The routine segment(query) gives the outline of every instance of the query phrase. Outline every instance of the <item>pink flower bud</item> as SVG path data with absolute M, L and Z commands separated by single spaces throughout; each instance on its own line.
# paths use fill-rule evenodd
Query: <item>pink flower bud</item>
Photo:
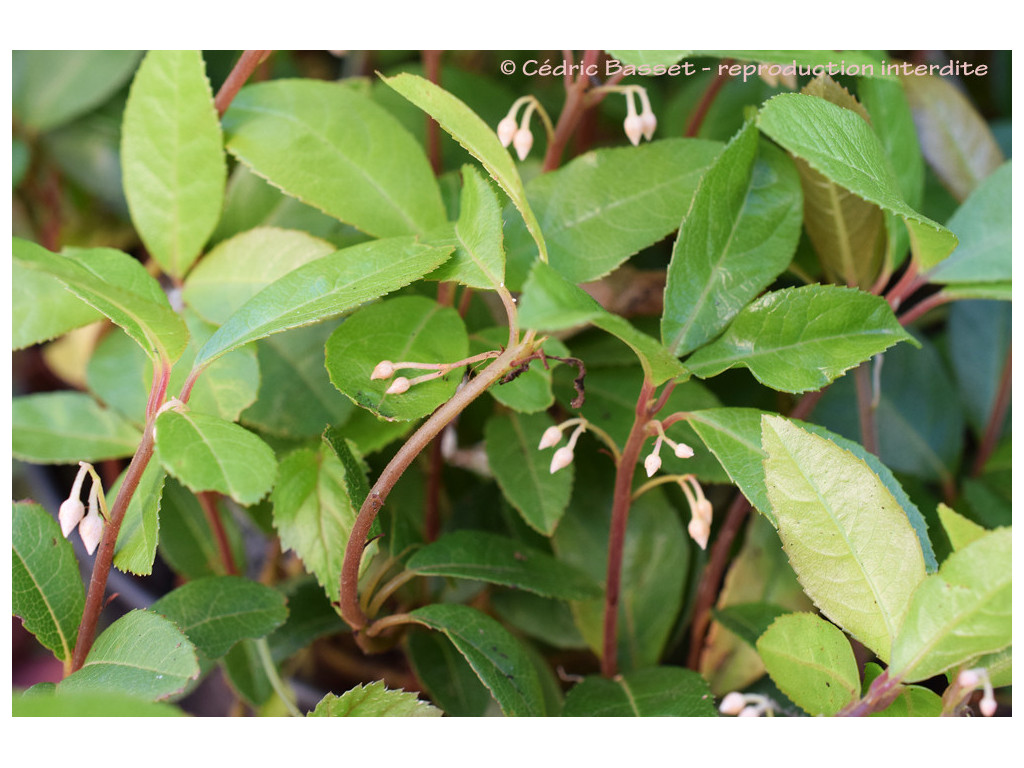
M 653 112 L 646 108 L 639 116 L 639 121 L 644 138 L 649 141 L 652 140 L 657 124 L 657 120 Z
M 394 375 L 395 371 L 394 364 L 388 360 L 383 360 L 377 364 L 370 376 L 370 380 L 387 379 Z
M 698 500 L 693 511 L 694 516 L 703 521 L 704 524 L 709 528 L 711 523 L 713 511 L 712 504 L 705 498 L 703 498 Z
M 550 473 L 553 474 L 571 464 L 574 457 L 573 451 L 569 446 L 564 446 L 555 451 L 550 464 Z
M 957 682 L 960 687 L 966 689 L 974 689 L 980 684 L 981 680 L 980 675 L 973 669 L 963 670 L 958 676 Z
M 533 136 L 528 127 L 525 126 L 517 131 L 514 136 L 513 143 L 519 159 L 521 161 L 525 160 L 529 153 L 533 143 Z
M 635 114 L 630 114 L 625 118 L 624 125 L 624 129 L 626 134 L 630 141 L 634 146 L 638 146 L 640 140 L 643 135 L 643 128 L 640 118 Z
M 543 450 L 554 446 L 561 442 L 563 436 L 561 430 L 556 426 L 551 426 L 545 430 L 538 446 L 538 450 Z
M 674 452 L 677 457 L 683 459 L 694 457 L 694 452 L 692 448 L 684 443 L 679 443 L 674 447 Z
M 497 127 L 497 135 L 503 147 L 507 147 L 511 144 L 518 129 L 517 123 L 514 117 L 510 114 L 500 121 Z
M 652 477 L 657 472 L 661 466 L 662 462 L 658 454 L 653 452 L 647 456 L 644 461 L 644 466 L 648 477 Z
M 759 717 L 762 712 L 761 708 L 754 706 L 747 706 L 740 711 L 737 716 L 740 717 Z
M 691 519 L 688 525 L 688 531 L 691 537 L 698 545 L 702 550 L 706 548 L 710 533 L 710 528 L 709 524 L 699 517 L 695 515 Z
M 62 503 L 60 507 L 58 517 L 61 528 L 62 534 L 66 539 L 69 535 L 80 522 L 85 515 L 85 507 L 79 498 L 69 498 Z
M 719 712 L 726 715 L 737 715 L 746 707 L 746 700 L 742 693 L 734 691 L 727 694 L 722 700 L 719 706 Z
M 104 526 L 104 522 L 97 508 L 91 508 L 89 514 L 79 523 L 79 533 L 89 555 L 93 554 L 102 536 Z
M 408 378 L 404 377 L 397 377 L 385 392 L 385 394 L 401 394 L 407 392 L 410 387 L 410 382 Z
M 993 697 L 989 696 L 984 696 L 979 703 L 979 708 L 984 717 L 992 717 L 996 713 L 997 707 L 997 703 Z

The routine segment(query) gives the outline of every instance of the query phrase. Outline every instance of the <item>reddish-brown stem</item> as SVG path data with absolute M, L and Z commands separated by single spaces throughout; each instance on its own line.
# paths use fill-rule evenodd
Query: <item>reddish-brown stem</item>
M 269 55 L 273 51 L 265 50 L 246 50 L 242 54 L 215 97 L 214 104 L 219 116 L 223 116 L 239 91 L 257 68 Z
M 884 711 L 900 693 L 899 677 L 890 678 L 886 670 L 873 681 L 865 695 L 861 698 L 852 702 L 837 713 L 836 717 L 865 717 L 874 712 Z
M 228 575 L 239 575 L 218 508 L 218 493 L 210 491 L 205 491 L 196 494 L 209 524 L 214 535 L 220 557 Z
M 908 264 L 906 270 L 894 286 L 886 293 L 885 297 L 893 311 L 897 310 L 902 302 L 922 284 L 918 276 L 918 266 L 916 260 L 912 258 Z
M 749 513 L 751 505 L 742 492 L 738 492 L 728 510 L 724 521 L 716 536 L 696 591 L 695 602 L 687 666 L 694 670 L 698 669 L 705 636 L 711 620 L 711 609 L 717 597 L 732 545 Z
M 731 76 L 726 72 L 722 72 L 722 68 L 734 63 L 732 59 L 725 59 L 720 63 L 719 70 L 702 95 L 685 129 L 684 136 L 689 137 L 696 137 L 710 108 L 721 89 Z
M 906 326 L 913 322 L 932 309 L 953 300 L 953 297 L 947 294 L 943 291 L 939 291 L 917 303 L 898 318 L 901 325 Z
M 582 117 L 583 113 L 587 106 L 584 100 L 588 79 L 585 75 L 581 74 L 566 89 L 566 100 L 554 130 L 554 134 L 547 148 L 543 165 L 543 171 L 547 172 L 553 170 L 559 166 L 566 145 Z M 584 52 L 583 61 L 583 71 L 585 72 L 596 64 L 599 53 L 597 50 L 589 50 Z
M 508 348 L 478 375 L 472 379 L 449 400 L 440 406 L 397 452 L 382 472 L 367 496 L 354 522 L 346 548 L 340 579 L 340 609 L 343 619 L 356 631 L 366 626 L 367 618 L 359 604 L 358 587 L 360 564 L 367 537 L 373 522 L 392 488 L 414 459 L 459 413 L 491 386 L 533 352 L 534 339 L 531 333 L 522 342 Z
M 425 493 L 424 532 L 425 539 L 428 543 L 436 540 L 440 529 L 440 499 L 442 488 L 443 457 L 441 447 L 441 440 L 439 436 L 431 442 L 429 458 L 429 465 Z
M 154 382 L 151 389 L 146 411 L 146 416 L 148 420 L 155 419 L 160 406 L 163 402 L 166 395 L 166 390 L 169 382 L 171 367 L 168 362 L 161 360 L 159 364 L 155 365 L 154 376 Z
M 617 674 L 617 633 L 622 561 L 627 524 L 632 498 L 632 487 L 636 465 L 647 436 L 647 425 L 653 414 L 652 401 L 655 391 L 655 386 L 645 379 L 637 402 L 634 421 L 616 469 L 608 552 L 601 666 L 602 675 L 609 678 Z
M 872 454 L 878 455 L 878 442 L 872 392 L 871 369 L 872 361 L 868 360 L 857 367 L 854 372 L 854 376 L 858 408 L 858 416 L 861 435 L 861 445 Z
M 77 638 L 72 661 L 71 672 L 81 669 L 92 646 L 100 613 L 103 607 L 106 583 L 112 563 L 117 537 L 130 500 L 152 455 L 154 444 L 153 429 L 154 423 L 151 419 L 147 424 L 140 444 L 126 472 L 124 479 L 110 511 L 110 518 L 105 525 L 97 553 L 89 585 L 82 619 L 78 629 Z
M 1011 362 L 1012 348 L 1008 351 L 996 396 L 972 470 L 972 475 L 977 476 L 981 474 L 989 458 L 994 451 L 1001 433 L 1004 420 L 1011 398 L 1011 377 L 1012 369 Z
M 443 172 L 439 125 L 428 113 L 425 117 L 426 123 L 426 142 L 428 158 L 435 175 L 439 175 Z M 423 60 L 424 70 L 427 79 L 436 85 L 440 85 L 440 74 L 441 50 L 424 50 L 421 55 Z
M 792 419 L 805 420 L 809 417 L 824 394 L 827 388 L 822 389 L 804 394 L 789 413 L 788 417 Z

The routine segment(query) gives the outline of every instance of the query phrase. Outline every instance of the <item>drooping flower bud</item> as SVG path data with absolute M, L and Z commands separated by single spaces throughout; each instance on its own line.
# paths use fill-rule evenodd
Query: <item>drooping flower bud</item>
M 513 143 L 518 157 L 520 161 L 525 160 L 529 153 L 533 143 L 533 134 L 525 125 L 514 134 Z
M 763 711 L 759 706 L 754 705 L 744 707 L 738 714 L 737 717 L 760 717 Z
M 693 540 L 698 544 L 702 550 L 706 549 L 710 533 L 710 526 L 705 520 L 695 515 L 691 519 L 688 525 L 688 532 Z
M 661 468 L 662 460 L 658 454 L 653 452 L 647 456 L 644 461 L 644 465 L 647 477 L 651 477 Z
M 743 694 L 737 691 L 733 691 L 726 694 L 723 698 L 719 706 L 719 712 L 726 715 L 738 715 L 746 706 L 746 700 Z
M 396 369 L 393 363 L 388 360 L 383 360 L 378 363 L 371 374 L 370 379 L 373 380 L 389 378 L 394 375 Z
M 102 536 L 104 525 L 104 521 L 99 512 L 98 497 L 98 484 L 94 481 L 91 488 L 90 493 L 88 514 L 82 520 L 79 525 L 79 533 L 89 555 L 93 554 Z
M 639 118 L 639 122 L 644 138 L 650 141 L 653 137 L 657 125 L 657 121 L 650 104 L 646 90 L 642 87 L 637 89 L 642 105 L 642 109 Z
M 555 451 L 550 464 L 550 473 L 553 474 L 572 463 L 574 456 L 572 448 L 568 446 L 564 446 Z
M 407 392 L 410 387 L 410 382 L 408 378 L 404 377 L 397 377 L 385 392 L 385 394 L 401 394 Z
M 518 125 L 512 113 L 500 121 L 497 127 L 497 135 L 503 147 L 507 147 L 511 144 L 518 129 Z
M 80 499 L 81 489 L 84 479 L 88 471 L 88 466 L 85 462 L 81 462 L 79 471 L 74 481 L 70 495 L 60 506 L 58 516 L 63 536 L 67 538 L 85 515 L 85 508 Z
M 679 443 L 674 446 L 674 455 L 682 459 L 690 458 L 694 456 L 694 451 L 691 447 L 684 443 Z
M 702 520 L 709 528 L 712 520 L 713 509 L 709 500 L 705 498 L 700 498 L 692 510 L 694 516 L 701 520 Z
M 983 716 L 988 717 L 993 717 L 997 710 L 997 703 L 995 700 L 994 696 L 988 695 L 988 691 L 985 696 L 979 701 L 979 708 Z
M 975 688 L 981 683 L 981 678 L 977 671 L 973 669 L 963 670 L 958 676 L 957 681 L 959 687 L 972 690 Z
M 629 114 L 624 121 L 624 131 L 630 141 L 634 146 L 638 146 L 643 134 L 643 128 L 639 117 L 635 114 Z
M 556 446 L 562 439 L 562 431 L 556 426 L 552 426 L 547 428 L 543 434 L 537 449 L 542 450 Z

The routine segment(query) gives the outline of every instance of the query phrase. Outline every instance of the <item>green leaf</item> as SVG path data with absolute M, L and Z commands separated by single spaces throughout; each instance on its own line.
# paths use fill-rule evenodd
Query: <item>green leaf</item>
M 39 505 L 31 502 L 13 503 L 12 536 L 12 612 L 21 618 L 26 628 L 59 659 L 69 665 L 84 607 L 85 598 L 83 586 L 72 544 L 62 536 L 60 527 L 56 520 Z
M 81 669 L 64 679 L 57 687 L 58 694 L 69 692 L 118 692 L 144 698 L 151 701 L 166 698 L 183 690 L 187 683 L 198 676 L 199 670 L 195 648 L 185 635 L 170 621 L 156 613 L 146 610 L 134 610 L 114 622 L 96 639 Z
M 695 55 L 737 59 L 747 61 L 811 68 L 817 66 L 838 67 L 837 57 L 844 67 L 857 67 L 861 69 L 859 74 L 868 77 L 885 75 L 882 65 L 877 56 L 865 51 L 847 50 L 840 51 L 830 50 L 702 50 L 690 52 Z M 746 76 L 756 75 L 756 70 Z M 720 64 L 718 71 L 725 71 Z M 741 74 L 742 70 L 732 74 Z M 799 73 L 794 69 L 793 74 Z M 787 74 L 784 70 L 781 74 Z
M 74 119 L 97 107 L 109 98 L 128 80 L 140 57 L 141 51 L 33 51 L 12 51 L 13 85 L 13 111 L 16 119 L 33 131 L 49 131 Z
M 933 75 L 909 75 L 901 78 L 912 110 L 923 154 L 943 184 L 958 200 L 963 201 L 1003 160 L 1003 156 L 988 125 L 963 92 L 947 79 Z
M 705 139 L 664 139 L 637 147 L 599 149 L 582 155 L 561 168 L 535 177 L 527 186 L 527 194 L 548 244 L 551 266 L 573 284 L 593 280 L 606 275 L 631 256 L 657 242 L 678 228 L 688 209 L 702 175 L 722 149 L 720 144 Z M 509 237 L 510 281 L 513 286 L 521 283 L 535 258 L 532 244 L 512 222 Z
M 13 238 L 13 255 L 16 264 L 51 275 L 61 282 L 74 294 L 118 325 L 143 348 L 150 360 L 172 362 L 178 358 L 186 346 L 188 336 L 185 324 L 173 310 L 155 279 L 148 275 L 140 263 L 126 254 L 107 248 L 78 251 L 74 257 L 57 255 L 31 242 Z
M 712 609 L 713 618 L 728 630 L 752 647 L 756 647 L 758 639 L 778 617 L 788 613 L 788 609 L 771 603 L 750 603 L 732 604 L 720 609 Z
M 551 452 L 538 450 L 542 433 L 553 424 L 546 414 L 520 414 L 509 412 L 491 416 L 485 427 L 485 444 L 489 465 L 504 495 L 533 529 L 549 537 L 554 532 L 569 502 L 572 492 L 574 469 L 570 465 L 552 474 L 550 470 Z
M 494 700 L 465 658 L 445 637 L 435 632 L 414 627 L 407 633 L 406 650 L 411 665 L 418 679 L 422 682 L 435 704 L 442 708 L 446 714 L 452 717 L 478 717 L 483 715 Z
M 1012 285 L 1010 281 L 991 283 L 968 283 L 948 284 L 943 289 L 943 293 L 953 299 L 984 299 L 1006 301 L 1012 300 Z
M 916 212 L 905 203 L 881 142 L 866 122 L 857 114 L 819 98 L 803 94 L 782 94 L 773 98 L 763 106 L 759 114 L 758 125 L 765 134 L 837 185 L 903 219 L 909 231 L 912 248 L 922 268 L 927 269 L 942 261 L 956 246 L 956 237 L 947 229 Z
M 931 575 L 917 587 L 893 645 L 890 669 L 907 682 L 924 680 L 983 654 L 1001 650 L 1011 644 L 1012 582 L 1011 555 L 1012 529 L 1003 528 L 989 533 L 951 554 L 942 565 L 938 573 Z
M 773 681 L 788 698 L 809 714 L 833 716 L 860 694 L 860 678 L 852 647 L 842 631 L 819 617 L 808 613 L 780 615 L 757 641 L 757 649 Z
M 367 685 L 361 684 L 339 696 L 329 693 L 317 704 L 313 712 L 308 713 L 308 717 L 441 717 L 444 713 L 439 709 L 418 699 L 416 693 L 400 690 L 389 690 L 382 680 Z
M 134 426 L 112 411 L 103 408 L 91 397 L 83 393 L 67 391 L 42 393 L 13 398 L 11 410 L 11 420 L 13 431 L 12 452 L 15 457 L 35 463 L 76 463 L 80 461 L 96 461 L 133 455 L 143 436 Z
M 427 575 L 476 580 L 518 588 L 543 596 L 567 600 L 599 597 L 603 592 L 587 574 L 540 551 L 509 538 L 480 531 L 465 530 L 447 534 L 417 552 L 405 565 L 408 570 Z
M 508 196 L 519 211 L 535 241 L 542 261 L 547 261 L 548 254 L 541 228 L 528 202 L 522 181 L 508 152 L 500 143 L 494 130 L 490 127 L 463 102 L 438 86 L 418 76 L 407 73 L 402 73 L 393 77 L 382 78 L 385 83 L 436 120 L 438 124 L 478 160 Z
M 242 233 L 220 243 L 208 253 L 190 273 L 185 282 L 182 296 L 185 302 L 210 323 L 221 324 L 264 288 L 293 270 L 315 260 L 332 254 L 336 250 L 332 244 L 303 232 L 266 227 L 259 227 Z
M 444 633 L 460 653 L 464 656 L 479 678 L 490 691 L 506 716 L 544 716 L 544 700 L 538 676 L 530 657 L 517 639 L 493 619 L 470 607 L 458 604 L 433 604 L 411 611 L 409 618 L 427 627 Z
M 119 570 L 137 575 L 148 575 L 152 574 L 158 542 L 160 525 L 159 520 L 162 493 L 166 474 L 157 461 L 150 461 L 143 473 L 138 485 L 130 500 L 118 534 L 113 563 Z M 112 507 L 128 469 L 106 493 L 108 508 Z
M 157 418 L 155 430 L 156 447 L 160 462 L 168 472 L 194 491 L 218 491 L 245 505 L 254 504 L 269 492 L 273 485 L 276 472 L 276 460 L 273 452 L 258 436 L 239 426 L 216 417 L 191 411 L 181 412 L 168 409 Z
M 297 268 L 270 284 L 232 314 L 198 353 L 194 366 L 200 368 L 227 352 L 244 344 L 288 329 L 310 324 L 334 317 L 416 280 L 436 267 L 450 255 L 450 249 L 420 245 L 412 237 L 379 240 L 346 248 Z
M 628 345 L 636 354 L 647 377 L 655 386 L 684 372 L 683 367 L 673 355 L 654 339 L 637 330 L 626 320 L 605 310 L 583 290 L 572 284 L 547 264 L 539 262 L 533 266 L 519 302 L 519 319 L 522 327 L 542 331 L 554 331 L 589 323 L 615 336 Z
M 667 716 L 690 717 L 698 716 L 714 717 L 718 714 L 710 690 L 702 677 L 691 670 L 675 667 L 656 667 L 627 673 L 610 680 L 597 676 L 590 676 L 570 690 L 566 697 L 563 717 L 630 717 L 663 717 Z
M 1008 303 L 985 301 L 957 301 L 950 308 L 946 327 L 948 356 L 966 419 L 979 440 L 983 439 L 998 396 L 1002 378 L 1009 360 L 1012 338 L 1012 306 Z M 1008 413 L 1004 425 L 998 425 L 1005 431 L 1009 424 Z
M 53 339 L 69 331 L 100 319 L 104 316 L 65 288 L 64 284 L 49 274 L 28 268 L 16 261 L 12 263 L 11 284 L 17 286 L 17 290 L 12 291 L 12 347 L 16 350 Z
M 823 613 L 885 660 L 904 617 L 912 591 L 926 576 L 920 543 L 899 504 L 875 473 L 864 462 L 825 438 L 813 435 L 779 416 L 762 416 L 762 442 L 767 493 L 777 519 L 780 538 L 804 590 Z
M 266 674 L 256 640 L 242 640 L 233 647 L 221 661 L 226 676 L 233 690 L 252 707 L 259 708 L 266 704 L 274 693 L 273 686 Z
M 981 181 L 948 221 L 947 225 L 959 238 L 959 245 L 950 257 L 933 268 L 927 275 L 929 281 L 936 283 L 997 283 L 1011 280 L 1011 233 L 1012 227 L 1011 194 L 1012 162 L 1008 160 Z
M 172 477 L 168 477 L 165 482 L 161 503 L 161 513 L 159 537 L 159 552 L 162 559 L 178 574 L 187 579 L 197 579 L 209 576 L 226 574 L 226 568 L 208 519 L 196 497 Z M 244 553 L 239 551 L 241 535 L 232 515 L 220 514 L 221 521 L 226 531 L 235 562 L 244 562 Z
M 328 427 L 322 436 L 323 442 L 330 447 L 345 469 L 344 480 L 348 496 L 353 502 L 361 504 L 370 493 L 370 488 L 366 474 L 368 469 L 353 442 L 344 438 L 340 430 L 334 427 Z
M 397 120 L 366 96 L 345 84 L 306 79 L 280 80 L 248 85 L 238 95 L 223 118 L 228 150 L 251 169 L 291 195 L 375 237 L 422 234 L 446 222 L 438 187 L 424 152 Z
M 168 274 L 179 279 L 185 275 L 216 226 L 221 210 L 227 175 L 220 125 L 201 52 L 157 50 L 148 52 L 136 73 L 125 109 L 122 131 L 121 160 L 125 194 L 133 222 L 149 252 Z
M 406 393 L 386 394 L 395 378 L 371 380 L 371 374 L 380 361 L 431 363 L 454 363 L 468 356 L 468 339 L 463 321 L 456 310 L 421 296 L 404 296 L 386 300 L 363 308 L 353 314 L 332 334 L 325 348 L 327 369 L 334 386 L 359 406 L 389 420 L 414 420 L 427 415 L 453 396 L 462 376 L 463 368 L 454 369 L 442 377 L 414 385 Z M 431 372 L 417 369 L 401 369 L 395 375 L 411 379 Z
M 677 238 L 668 271 L 661 331 L 663 343 L 677 356 L 687 354 L 717 336 L 733 317 L 788 266 L 799 238 L 802 202 L 798 178 L 791 161 L 782 153 L 764 142 L 759 146 L 754 122 L 750 122 L 736 135 L 701 180 Z
M 155 602 L 149 609 L 163 615 L 174 622 L 206 657 L 215 659 L 224 655 L 241 639 L 264 637 L 286 621 L 288 614 L 283 595 L 276 590 L 259 583 L 235 576 L 215 576 L 189 582 L 177 588 Z
M 474 166 L 466 165 L 462 168 L 463 185 L 460 199 L 459 218 L 454 227 L 456 249 L 452 258 L 429 276 L 433 279 L 444 281 L 451 280 L 476 288 L 495 289 L 504 285 L 505 271 L 505 257 L 503 242 L 501 209 L 495 192 Z
M 187 713 L 172 705 L 161 702 L 155 702 L 116 691 L 102 692 L 86 691 L 65 691 L 43 694 L 33 691 L 13 696 L 12 713 L 13 717 L 186 717 Z
M 497 616 L 508 625 L 551 647 L 566 650 L 585 650 L 587 645 L 575 624 L 570 606 L 559 600 L 541 597 L 532 593 L 513 588 L 505 589 L 492 589 L 489 593 L 489 604 Z
M 149 389 L 146 382 L 147 372 L 151 376 L 152 367 L 144 352 L 128 335 L 118 329 L 105 334 L 98 340 L 86 365 L 86 382 L 88 390 L 102 403 L 138 425 L 145 424 Z
M 278 480 L 272 495 L 274 525 L 280 536 L 283 547 L 293 549 L 302 560 L 307 570 L 315 575 L 333 602 L 339 600 L 339 581 L 345 551 L 357 510 L 348 494 L 345 467 L 328 445 L 321 444 L 318 449 L 300 449 L 290 454 L 281 462 Z M 363 562 L 368 562 L 375 548 L 368 547 Z
M 350 631 L 348 625 L 342 620 L 313 576 L 303 575 L 276 585 L 286 600 L 288 614 L 286 622 L 268 635 L 267 640 L 272 659 L 276 662 L 285 661 L 309 646 L 320 637 L 345 634 Z
M 667 67 L 675 64 L 688 55 L 691 51 L 681 50 L 660 50 L 656 51 L 648 50 L 626 51 L 615 50 L 606 52 L 612 57 L 623 64 L 636 67 L 653 67 L 660 66 Z
M 993 687 L 1004 687 L 1012 684 L 1012 646 L 1007 646 L 1006 648 L 991 654 L 983 655 L 971 663 L 978 667 L 984 667 L 988 673 Z
M 940 503 L 937 508 L 937 513 L 940 521 L 954 551 L 964 548 L 986 534 L 987 530 L 971 520 L 959 514 L 944 503 Z
M 747 367 L 758 381 L 776 390 L 797 393 L 819 389 L 840 376 L 851 368 L 901 341 L 913 339 L 899 324 L 887 302 L 882 298 L 854 289 L 835 286 L 810 285 L 770 292 L 743 309 L 720 338 L 694 353 L 686 362 L 687 369 L 698 377 L 709 378 L 735 366 Z

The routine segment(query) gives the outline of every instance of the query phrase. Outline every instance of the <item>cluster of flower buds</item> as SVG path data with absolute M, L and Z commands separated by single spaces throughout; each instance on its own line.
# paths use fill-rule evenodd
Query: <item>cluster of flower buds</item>
M 553 474 L 573 462 L 574 454 L 574 448 L 579 437 L 586 429 L 587 423 L 585 419 L 579 418 L 572 418 L 558 425 L 549 427 L 543 434 L 537 450 L 543 450 L 556 446 L 562 441 L 564 428 L 576 425 L 576 429 L 572 433 L 566 445 L 557 449 L 553 455 L 550 466 L 550 473 Z
M 102 536 L 104 525 L 104 519 L 100 512 L 100 485 L 99 480 L 91 464 L 80 462 L 80 467 L 69 496 L 59 507 L 58 518 L 63 536 L 67 538 L 76 527 L 88 553 L 93 554 Z M 80 498 L 83 483 L 87 474 L 91 476 L 92 483 L 89 495 L 88 513 Z
M 502 146 L 507 147 L 511 144 L 515 149 L 520 161 L 524 161 L 533 145 L 533 135 L 529 127 L 530 121 L 533 113 L 538 106 L 537 100 L 531 96 L 524 96 L 515 101 L 506 117 L 501 120 L 497 127 L 497 134 Z M 517 122 L 516 114 L 522 104 L 528 104 L 523 113 L 522 122 Z
M 393 377 L 398 370 L 406 369 L 427 370 L 434 372 L 409 379 L 404 376 L 396 376 L 384 394 L 395 395 L 402 394 L 408 391 L 412 386 L 445 376 L 454 369 L 489 358 L 496 357 L 498 353 L 488 352 L 452 363 L 393 362 L 388 360 L 380 361 L 375 367 L 370 376 L 370 380 L 387 379 Z
M 771 699 L 763 695 L 737 692 L 733 691 L 727 694 L 722 700 L 719 706 L 719 712 L 723 714 L 741 717 L 758 717 L 765 714 L 773 716 L 777 706 Z
M 627 104 L 627 116 L 624 121 L 624 130 L 631 143 L 635 146 L 639 145 L 641 138 L 651 141 L 657 126 L 657 121 L 650 104 L 646 90 L 642 87 L 630 85 L 623 88 Z M 639 114 L 637 114 L 634 97 L 638 95 L 642 108 Z
M 648 477 L 652 477 L 660 468 L 662 463 L 660 456 L 661 447 L 663 443 L 667 444 L 673 449 L 674 453 L 677 457 L 682 459 L 691 458 L 694 454 L 693 448 L 684 443 L 677 443 L 666 436 L 661 424 L 658 420 L 651 422 L 656 428 L 658 435 L 654 446 L 650 454 L 645 458 L 644 463 L 645 470 Z
M 997 707 L 992 684 L 986 669 L 978 667 L 960 672 L 956 680 L 958 686 L 968 692 L 975 690 L 980 684 L 983 688 L 983 695 L 979 703 L 979 709 L 984 717 L 991 717 L 995 714 Z

